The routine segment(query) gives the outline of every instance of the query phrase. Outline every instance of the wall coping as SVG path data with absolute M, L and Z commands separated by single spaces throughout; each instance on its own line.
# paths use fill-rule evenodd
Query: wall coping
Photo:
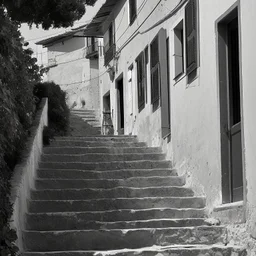
M 27 201 L 30 197 L 30 191 L 34 186 L 34 182 L 36 175 L 36 171 L 39 163 L 43 148 L 43 131 L 44 127 L 48 125 L 48 99 L 44 97 L 41 101 L 37 112 L 31 128 L 31 134 L 28 138 L 26 142 L 23 150 L 21 154 L 21 161 L 15 166 L 13 174 L 11 181 L 11 190 L 10 201 L 13 206 L 13 213 L 10 222 L 11 227 L 16 230 L 18 238 L 16 243 L 22 253 L 23 249 L 22 236 L 22 231 L 25 226 L 25 214 L 27 213 L 28 207 Z

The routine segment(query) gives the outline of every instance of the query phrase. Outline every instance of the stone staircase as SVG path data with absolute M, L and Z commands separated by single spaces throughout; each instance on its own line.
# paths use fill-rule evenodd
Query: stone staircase
M 72 111 L 71 109 L 70 126 L 71 129 L 70 134 L 73 136 L 87 136 L 88 134 L 95 135 L 100 135 L 101 133 L 101 126 L 100 122 L 97 118 L 94 110 L 78 109 L 73 109 Z
M 23 233 L 23 237 L 25 249 L 23 256 L 51 255 L 56 256 L 114 256 L 134 255 L 153 256 L 230 256 L 247 255 L 244 250 L 225 245 L 227 241 L 226 229 L 222 226 L 207 226 L 205 211 L 205 197 L 196 197 L 191 189 L 186 187 L 184 178 L 178 176 L 171 163 L 165 160 L 165 156 L 159 148 L 150 148 L 138 141 L 136 137 L 126 136 L 108 136 L 92 135 L 84 137 L 58 137 L 44 151 L 38 171 L 35 187 L 31 192 L 31 198 L 29 202 L 29 211 L 26 217 L 26 229 Z M 74 134 L 79 134 L 77 129 Z

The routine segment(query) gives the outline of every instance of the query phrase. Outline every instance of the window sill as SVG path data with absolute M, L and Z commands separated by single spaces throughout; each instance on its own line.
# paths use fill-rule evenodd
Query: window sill
M 129 26 L 132 26 L 135 21 L 137 17 L 137 15 L 135 15 L 130 21 Z
M 237 224 L 244 223 L 245 221 L 245 214 L 244 201 L 241 201 L 232 203 L 224 204 L 223 204 L 213 209 L 212 216 L 220 220 L 223 224 Z
M 184 73 L 182 74 L 176 78 L 172 79 L 174 80 L 174 85 L 173 83 L 174 86 L 186 77 L 186 74 Z
M 214 208 L 214 212 L 217 212 L 225 210 L 240 208 L 244 206 L 244 201 L 238 201 L 240 202 L 229 203 L 227 204 L 223 204 Z

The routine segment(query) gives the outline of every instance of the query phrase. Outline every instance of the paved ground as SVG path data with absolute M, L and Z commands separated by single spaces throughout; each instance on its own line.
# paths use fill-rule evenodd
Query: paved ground
M 75 113 L 72 113 L 71 111 L 70 120 L 70 131 L 69 135 L 72 136 L 83 136 L 94 135 L 98 135 L 99 133 L 99 129 L 94 129 L 96 128 L 91 125 L 90 125 Z

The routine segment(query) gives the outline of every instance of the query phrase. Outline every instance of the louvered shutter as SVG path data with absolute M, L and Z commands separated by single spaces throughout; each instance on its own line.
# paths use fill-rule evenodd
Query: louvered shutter
M 136 19 L 137 13 L 137 0 L 129 0 L 130 17 L 130 23 L 134 23 L 132 22 Z
M 197 25 L 198 21 L 197 14 L 197 0 L 190 0 L 187 5 L 185 9 L 185 13 L 186 31 L 186 71 L 188 75 L 198 67 L 198 57 L 197 36 Z
M 159 65 L 159 54 L 158 35 L 151 44 L 150 50 L 151 62 L 151 103 L 154 104 L 158 102 L 160 96 L 159 91 L 160 82 Z
M 145 105 L 145 90 L 144 85 L 145 87 L 144 80 L 144 57 L 143 52 L 142 52 L 137 59 L 137 82 L 138 100 L 138 106 L 140 112 L 144 107 Z

